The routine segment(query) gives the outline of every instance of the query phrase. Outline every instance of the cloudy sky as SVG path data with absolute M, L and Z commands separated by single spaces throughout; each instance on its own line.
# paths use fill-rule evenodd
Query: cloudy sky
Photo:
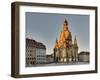
M 63 23 L 65 19 L 68 21 L 69 25 L 69 30 L 71 31 L 73 40 L 74 40 L 75 36 L 76 36 L 79 48 L 79 52 L 82 51 L 89 51 L 89 38 L 90 40 L 89 35 L 90 31 L 89 30 L 89 25 L 90 27 L 89 22 L 90 22 L 89 19 L 89 15 L 82 15 L 66 14 L 55 14 L 51 13 L 53 14 L 49 13 L 40 13 L 26 12 L 25 17 L 26 15 L 26 37 L 29 38 L 33 39 L 39 42 L 42 42 L 45 46 L 46 44 L 46 50 L 47 54 L 49 54 L 53 53 L 54 43 L 55 45 L 56 38 L 59 38 L 59 34 L 61 31 L 63 27 Z

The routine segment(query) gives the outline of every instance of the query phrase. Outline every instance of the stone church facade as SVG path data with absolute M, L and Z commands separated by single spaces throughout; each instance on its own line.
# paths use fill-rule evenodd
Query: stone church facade
M 55 43 L 53 57 L 54 55 L 54 62 L 67 62 L 65 63 L 69 62 L 73 62 L 74 60 L 74 62 L 78 61 L 78 46 L 76 36 L 73 42 L 72 37 L 72 35 L 68 27 L 69 25 L 68 26 L 68 21 L 65 19 L 63 26 L 63 30 L 61 32 L 58 41 L 57 38 Z

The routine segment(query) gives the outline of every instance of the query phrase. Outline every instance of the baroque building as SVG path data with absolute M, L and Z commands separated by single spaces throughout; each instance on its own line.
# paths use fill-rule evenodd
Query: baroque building
M 54 62 L 67 62 L 76 61 L 74 62 L 78 61 L 78 46 L 76 36 L 73 42 L 72 39 L 72 35 L 68 27 L 69 25 L 68 26 L 68 21 L 65 19 L 63 26 L 63 30 L 61 32 L 58 41 L 57 38 L 55 43 L 54 50 L 54 54 L 53 52 L 54 58 Z
M 26 38 L 26 67 L 31 67 L 35 65 L 36 64 L 45 64 L 46 62 L 46 46 L 42 43 L 35 41 L 36 40 Z

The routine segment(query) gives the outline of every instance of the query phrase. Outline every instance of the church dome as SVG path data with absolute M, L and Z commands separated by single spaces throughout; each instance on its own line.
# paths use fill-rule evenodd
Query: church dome
M 63 46 L 64 44 L 65 46 L 66 40 L 72 40 L 72 36 L 71 33 L 68 28 L 68 23 L 66 19 L 65 20 L 63 26 L 63 30 L 61 31 L 60 36 L 58 42 L 57 44 L 56 42 L 56 47 L 59 48 Z M 67 45 L 67 44 L 66 43 L 66 45 Z

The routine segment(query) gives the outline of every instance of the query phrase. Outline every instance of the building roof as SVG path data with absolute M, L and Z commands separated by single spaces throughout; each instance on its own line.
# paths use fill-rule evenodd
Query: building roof
M 83 51 L 78 54 L 80 55 L 89 55 L 91 53 Z
M 34 47 L 35 48 L 46 49 L 46 47 L 43 43 L 39 42 L 37 42 L 37 41 L 32 39 L 26 38 L 26 46 Z

